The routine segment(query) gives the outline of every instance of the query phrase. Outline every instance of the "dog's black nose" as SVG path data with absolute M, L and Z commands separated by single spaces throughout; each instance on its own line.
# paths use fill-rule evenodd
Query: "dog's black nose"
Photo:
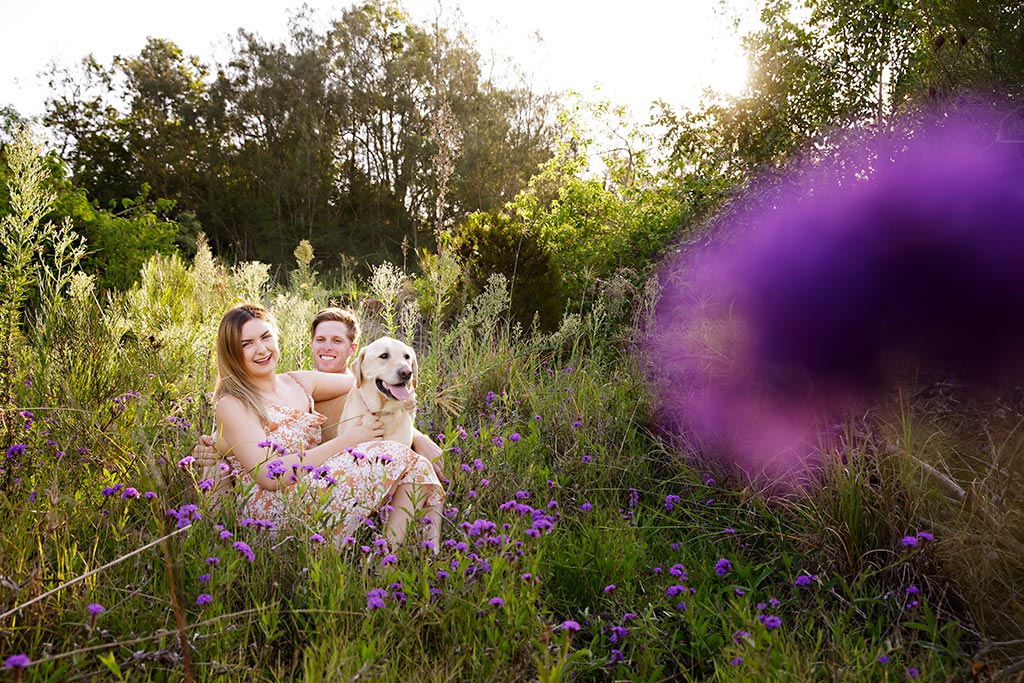
M 400 368 L 397 373 L 400 379 L 404 382 L 409 380 L 412 376 L 412 370 L 408 368 Z

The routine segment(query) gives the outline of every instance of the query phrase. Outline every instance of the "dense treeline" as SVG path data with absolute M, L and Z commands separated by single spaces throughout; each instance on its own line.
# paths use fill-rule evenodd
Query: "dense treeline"
M 138 195 L 145 184 L 153 197 L 175 201 L 175 217 L 200 224 L 222 255 L 282 263 L 301 239 L 308 239 L 319 253 L 395 258 L 404 239 L 413 247 L 428 240 L 439 192 L 438 162 L 447 148 L 457 149 L 445 200 L 449 217 L 493 208 L 512 198 L 551 153 L 554 135 L 551 99 L 524 88 L 499 87 L 483 77 L 480 58 L 465 35 L 442 28 L 416 25 L 394 4 L 374 1 L 345 11 L 321 31 L 309 15 L 294 16 L 287 44 L 275 44 L 240 29 L 227 63 L 211 66 L 182 52 L 171 40 L 151 39 L 139 55 L 115 58 L 110 66 L 86 59 L 80 71 L 58 73 L 56 95 L 48 101 L 44 121 L 55 133 L 75 185 L 85 187 L 100 206 Z M 437 135 L 442 120 L 448 124 L 445 135 Z
M 565 102 L 525 85 L 511 88 L 488 79 L 471 38 L 451 27 L 417 25 L 391 0 L 374 0 L 341 12 L 322 27 L 314 15 L 295 15 L 287 43 L 275 44 L 239 29 L 230 58 L 215 66 L 185 54 L 169 39 L 152 39 L 140 53 L 53 74 L 54 90 L 43 121 L 60 144 L 52 159 L 61 215 L 68 216 L 92 248 L 88 260 L 104 287 L 128 287 L 149 254 L 190 247 L 197 232 L 205 231 L 215 252 L 227 259 L 287 263 L 298 241 L 308 239 L 322 267 L 369 265 L 388 260 L 419 268 L 441 234 L 464 265 L 468 289 L 479 291 L 492 271 L 502 272 L 513 284 L 513 313 L 526 324 L 538 310 L 543 324 L 556 324 L 567 300 L 585 300 L 588 290 L 623 273 L 641 276 L 664 245 L 688 226 L 700 225 L 734 189 L 801 156 L 827 155 L 840 136 L 912 126 L 915 112 L 956 102 L 965 95 L 1019 107 L 1024 77 L 1024 3 L 970 0 L 858 3 L 841 0 L 765 0 L 758 27 L 744 38 L 752 72 L 745 92 L 731 98 L 710 93 L 699 107 L 682 110 L 662 102 L 650 129 L 624 121 L 609 103 L 565 109 Z M 605 155 L 605 176 L 588 174 L 597 130 L 614 130 L 619 151 Z M 0 116 L 8 140 L 18 113 L 3 109 Z M 515 287 L 516 278 L 537 283 L 531 288 Z

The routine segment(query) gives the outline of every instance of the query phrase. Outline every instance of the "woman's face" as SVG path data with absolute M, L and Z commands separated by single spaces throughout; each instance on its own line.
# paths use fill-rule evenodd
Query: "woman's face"
M 253 318 L 244 323 L 241 329 L 240 341 L 244 366 L 251 376 L 257 377 L 275 374 L 279 353 L 275 329 L 269 323 L 258 318 Z

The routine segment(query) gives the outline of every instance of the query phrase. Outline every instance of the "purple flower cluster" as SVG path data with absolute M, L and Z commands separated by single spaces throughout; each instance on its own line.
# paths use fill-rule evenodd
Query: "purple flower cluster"
M 181 528 L 189 526 L 192 522 L 202 520 L 202 515 L 197 505 L 191 504 L 186 504 L 177 509 L 167 509 L 166 515 L 175 519 L 177 528 Z
M 233 548 L 250 563 L 255 560 L 255 554 L 249 545 L 242 541 L 236 541 L 231 544 Z
M 385 608 L 385 599 L 389 596 L 386 590 L 382 588 L 377 588 L 375 589 L 371 589 L 367 594 L 367 608 L 371 610 Z

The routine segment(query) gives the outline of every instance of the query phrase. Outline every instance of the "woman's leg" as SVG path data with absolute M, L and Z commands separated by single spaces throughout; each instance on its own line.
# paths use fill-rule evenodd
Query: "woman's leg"
M 392 509 L 388 517 L 385 529 L 385 535 L 392 547 L 396 548 L 404 543 L 410 521 L 414 521 L 415 511 L 415 506 L 412 495 L 412 483 L 400 483 L 395 489 L 392 496 L 390 505 Z
M 424 497 L 422 492 L 416 490 L 416 485 L 412 483 L 400 483 L 394 490 L 390 505 L 392 509 L 386 523 L 385 534 L 392 546 L 396 547 L 402 544 L 408 532 L 409 525 L 415 523 L 418 510 L 423 510 L 424 522 L 426 527 L 425 540 L 431 541 L 433 553 L 439 552 L 441 535 L 442 504 L 432 505 L 424 505 Z
M 424 506 L 425 512 L 426 538 L 432 545 L 431 551 L 436 554 L 440 551 L 441 537 L 442 509 L 444 504 L 442 504 Z

